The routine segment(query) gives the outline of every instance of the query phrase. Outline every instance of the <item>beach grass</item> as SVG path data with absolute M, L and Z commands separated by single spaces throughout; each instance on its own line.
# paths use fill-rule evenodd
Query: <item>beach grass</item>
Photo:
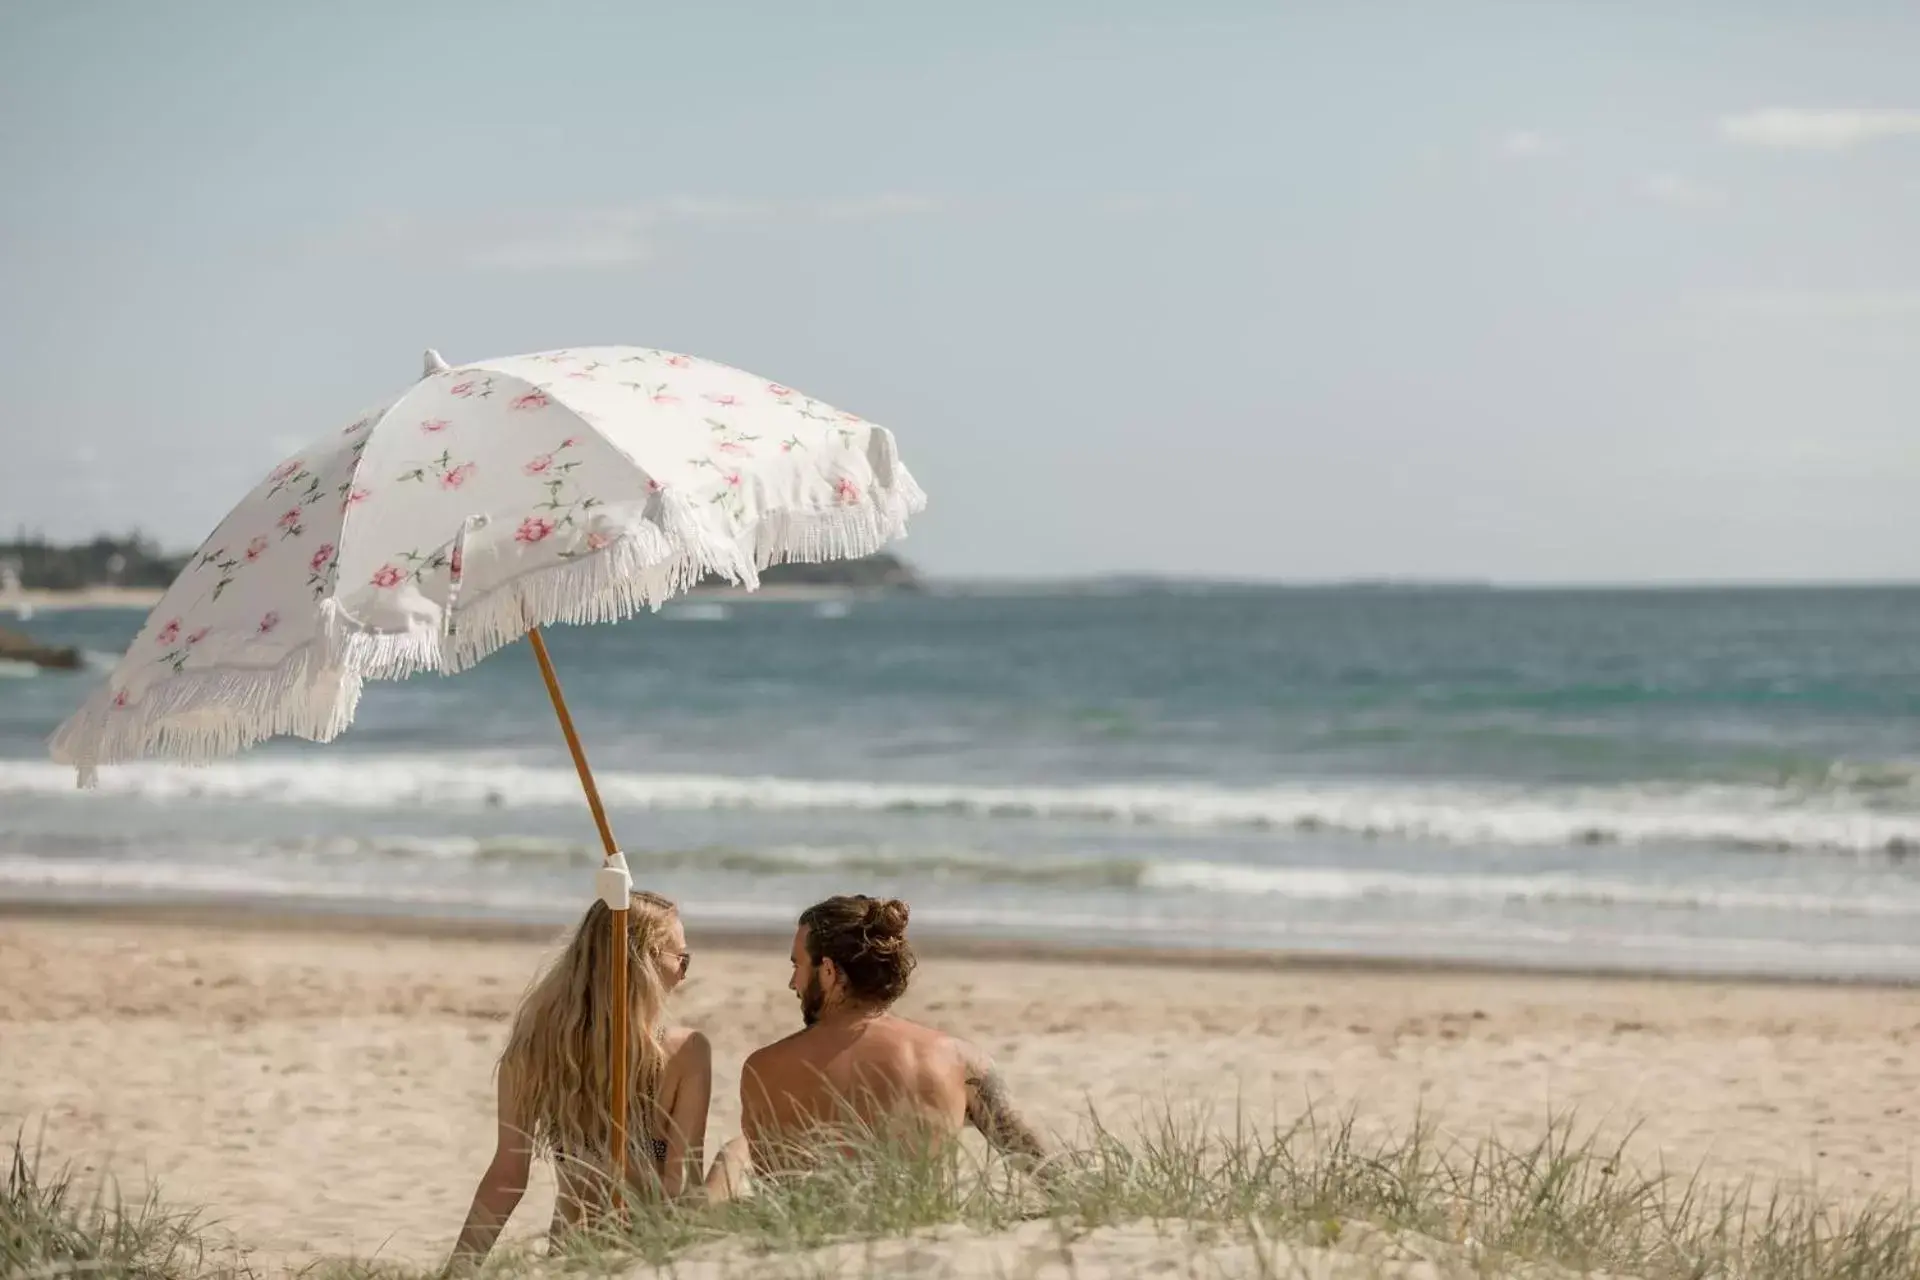
M 493 1275 L 652 1274 L 682 1276 L 935 1275 L 970 1258 L 968 1275 L 1128 1274 L 1075 1265 L 1076 1246 L 1114 1232 L 1150 1230 L 1185 1251 L 1193 1275 L 1319 1275 L 1334 1256 L 1354 1275 L 1524 1275 L 1600 1273 L 1660 1280 L 1907 1280 L 1920 1276 L 1920 1205 L 1911 1193 L 1864 1203 L 1829 1204 L 1814 1190 L 1768 1190 L 1632 1168 L 1621 1147 L 1563 1116 L 1518 1145 L 1489 1136 L 1463 1141 L 1428 1119 L 1391 1132 L 1311 1111 L 1285 1127 L 1222 1126 L 1168 1109 L 1123 1129 L 1091 1114 L 1042 1179 L 995 1161 L 866 1133 L 804 1177 L 762 1184 L 752 1197 L 722 1207 L 639 1204 L 620 1228 L 579 1231 L 559 1250 L 499 1249 L 484 1270 Z M 68 1169 L 49 1171 L 17 1140 L 0 1212 L 0 1273 L 10 1277 L 243 1277 L 272 1273 L 212 1233 L 203 1215 L 168 1208 L 153 1194 L 132 1202 L 99 1188 L 84 1194 Z M 328 1259 L 299 1267 L 316 1280 L 421 1280 L 439 1269 L 366 1259 Z M 982 1264 L 983 1249 L 1015 1239 L 1023 1244 Z

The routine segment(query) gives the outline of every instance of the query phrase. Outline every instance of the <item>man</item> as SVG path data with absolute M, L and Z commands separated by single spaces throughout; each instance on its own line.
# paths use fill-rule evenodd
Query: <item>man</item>
M 804 1029 L 751 1054 L 742 1068 L 742 1135 L 720 1153 L 708 1178 L 708 1195 L 718 1202 L 746 1192 L 751 1174 L 787 1171 L 802 1163 L 801 1154 L 837 1142 L 832 1131 L 848 1124 L 894 1132 L 902 1123 L 919 1125 L 937 1143 L 954 1139 L 964 1124 L 974 1125 L 994 1148 L 1042 1172 L 1047 1148 L 1013 1105 L 1003 1080 L 988 1055 L 968 1043 L 889 1012 L 905 991 L 916 961 L 906 935 L 909 913 L 906 903 L 858 895 L 829 898 L 801 914 L 792 947 L 790 987 L 800 1000 Z

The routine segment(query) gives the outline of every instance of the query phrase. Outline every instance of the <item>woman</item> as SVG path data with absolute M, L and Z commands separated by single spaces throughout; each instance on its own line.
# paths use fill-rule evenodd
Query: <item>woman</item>
M 476 1265 L 484 1259 L 525 1191 L 532 1156 L 537 1149 L 556 1161 L 559 1189 L 551 1233 L 581 1224 L 608 1207 L 611 1173 L 610 1060 L 610 910 L 598 900 L 588 910 L 559 959 L 532 987 L 518 1011 L 498 1067 L 498 1131 L 496 1153 L 481 1179 L 448 1269 Z M 711 1047 L 705 1036 L 691 1029 L 664 1025 L 665 999 L 685 979 L 691 959 L 675 904 L 657 894 L 635 891 L 628 914 L 630 1064 L 629 1174 L 634 1193 L 671 1198 L 698 1191 L 711 1087 Z

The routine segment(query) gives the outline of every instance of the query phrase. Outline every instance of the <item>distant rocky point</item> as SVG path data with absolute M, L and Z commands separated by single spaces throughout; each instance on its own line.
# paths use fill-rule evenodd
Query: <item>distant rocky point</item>
M 768 588 L 793 588 L 917 592 L 925 589 L 917 573 L 896 555 L 884 552 L 859 559 L 808 563 L 792 562 L 770 566 L 759 573 L 761 584 Z M 699 584 L 699 589 L 708 590 L 730 587 L 724 580 L 709 577 Z
M 83 664 L 82 654 L 74 648 L 44 645 L 21 633 L 0 627 L 0 661 L 24 662 L 39 667 L 60 670 L 78 670 Z

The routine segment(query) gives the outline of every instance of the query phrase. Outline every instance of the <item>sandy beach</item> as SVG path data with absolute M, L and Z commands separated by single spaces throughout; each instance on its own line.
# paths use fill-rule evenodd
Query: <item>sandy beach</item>
M 1902 1191 L 1920 1167 L 1920 990 L 1351 969 L 1096 963 L 1054 955 L 983 957 L 951 945 L 930 948 L 903 1010 L 979 1040 L 1000 1057 L 1020 1097 L 1045 1125 L 1071 1127 L 1089 1102 L 1121 1125 L 1156 1107 L 1211 1108 L 1214 1123 L 1230 1124 L 1236 1105 L 1259 1117 L 1355 1106 L 1369 1123 L 1403 1127 L 1423 1113 L 1468 1141 L 1494 1131 L 1522 1141 L 1566 1111 L 1631 1138 L 1632 1158 L 1732 1179 L 1815 1180 L 1824 1192 L 1849 1199 Z M 277 921 L 232 914 L 161 920 L 136 913 L 42 914 L 13 909 L 0 920 L 0 1121 L 42 1138 L 47 1158 L 111 1174 L 131 1190 L 155 1178 L 170 1202 L 203 1207 L 267 1266 L 352 1253 L 431 1263 L 446 1250 L 492 1142 L 490 1069 L 517 997 L 547 949 L 523 930 L 486 932 L 361 921 Z M 737 1065 L 749 1049 L 797 1025 L 780 944 L 703 941 L 695 931 L 696 963 L 677 1014 L 714 1038 L 720 1082 L 711 1119 L 716 1140 L 735 1130 Z M 537 1235 L 553 1191 L 541 1177 L 508 1237 Z

